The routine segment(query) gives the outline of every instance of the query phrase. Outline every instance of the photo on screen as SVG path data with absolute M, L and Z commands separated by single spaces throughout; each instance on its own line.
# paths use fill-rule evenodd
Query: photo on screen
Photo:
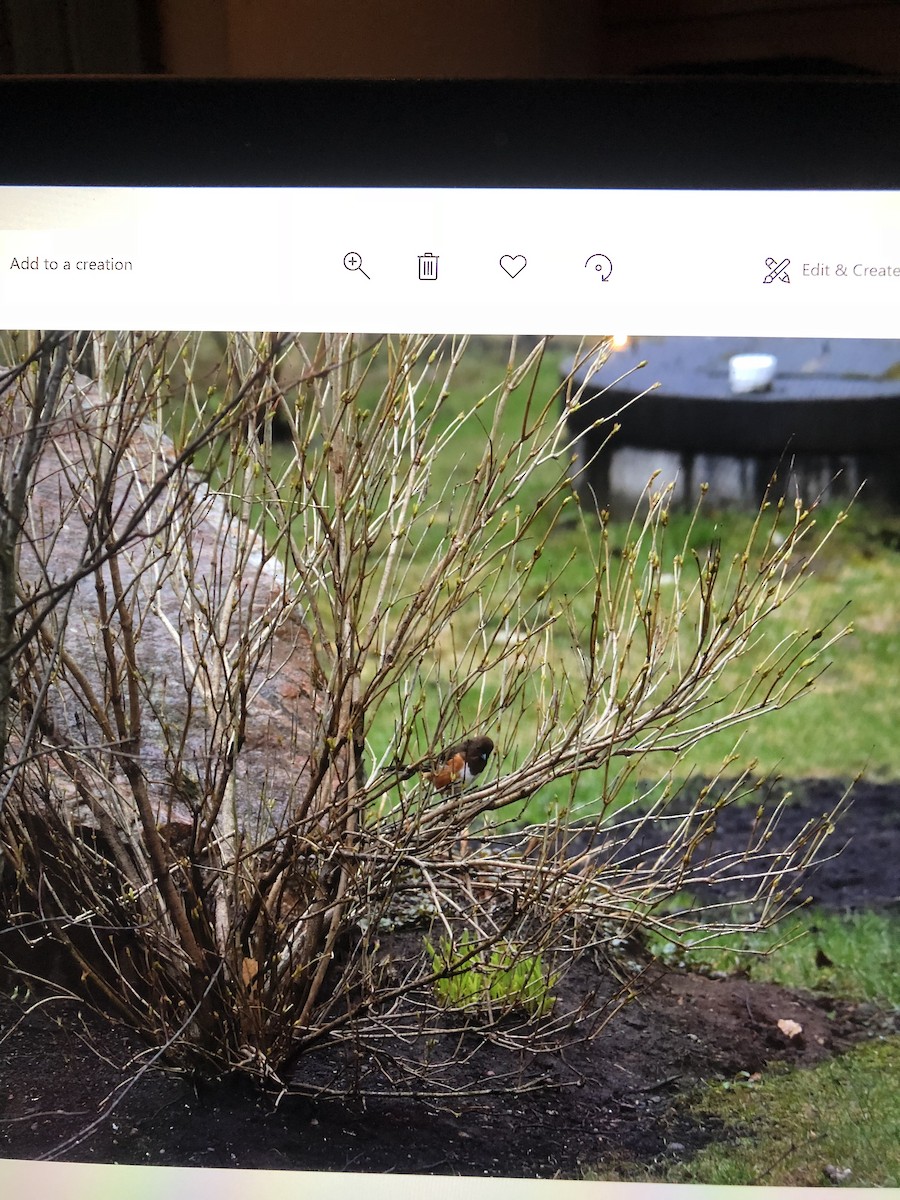
M 765 1184 L 751 1131 L 767 1120 L 801 1184 L 890 1183 L 897 985 L 897 591 L 900 341 L 850 339 L 470 335 L 14 331 L 0 333 L 0 747 L 0 979 L 0 1151 L 8 1158 L 439 1175 Z M 816 1144 L 817 1106 L 845 1114 L 825 1150 Z

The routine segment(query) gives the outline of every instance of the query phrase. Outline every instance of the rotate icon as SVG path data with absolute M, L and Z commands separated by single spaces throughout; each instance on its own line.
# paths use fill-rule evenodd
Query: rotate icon
M 602 282 L 608 281 L 612 273 L 613 265 L 610 259 L 607 255 L 600 253 L 593 253 L 586 261 L 584 265 L 586 269 L 589 268 L 599 273 Z

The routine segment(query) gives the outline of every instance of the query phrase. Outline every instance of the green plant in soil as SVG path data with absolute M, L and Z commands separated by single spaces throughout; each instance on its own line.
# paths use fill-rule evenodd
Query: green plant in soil
M 556 1001 L 551 991 L 560 977 L 548 969 L 541 954 L 529 953 L 520 946 L 502 941 L 486 949 L 481 948 L 467 929 L 456 943 L 448 936 L 442 937 L 437 946 L 426 940 L 426 946 L 434 971 L 440 973 L 434 984 L 435 994 L 442 1007 L 463 1010 L 474 1008 L 501 1015 L 522 1010 L 531 1018 L 544 1017 L 551 1012 Z

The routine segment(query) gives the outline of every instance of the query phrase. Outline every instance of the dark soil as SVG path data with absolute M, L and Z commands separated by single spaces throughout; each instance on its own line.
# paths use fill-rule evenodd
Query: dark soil
M 850 809 L 839 818 L 834 834 L 827 841 L 824 852 L 829 860 L 811 871 L 805 882 L 804 890 L 819 906 L 833 910 L 887 909 L 900 905 L 900 785 L 871 783 L 863 780 L 853 785 Z M 789 796 L 786 808 L 779 822 L 777 840 L 784 844 L 798 834 L 809 819 L 827 814 L 841 798 L 844 788 L 834 780 L 811 779 L 774 785 L 768 798 L 774 800 Z M 712 854 L 746 845 L 753 814 L 752 808 L 732 806 L 722 810 L 717 820 L 717 836 L 712 839 L 710 850 Z M 736 884 L 722 891 L 737 895 L 742 889 Z
M 129 1034 L 68 1002 L 0 999 L 0 1156 L 19 1158 L 56 1157 L 83 1161 L 539 1177 L 573 1176 L 604 1163 L 687 1156 L 716 1136 L 717 1129 L 682 1114 L 672 1101 L 695 1081 L 757 1072 L 775 1060 L 806 1066 L 845 1048 L 855 1040 L 897 1029 L 896 1019 L 868 1005 L 833 1001 L 739 978 L 712 978 L 654 967 L 644 977 L 637 1000 L 622 1009 L 592 1040 L 566 1033 L 557 1052 L 537 1058 L 493 1044 L 481 1044 L 467 1066 L 445 1076 L 447 1088 L 485 1091 L 502 1076 L 508 1083 L 498 1094 L 464 1095 L 449 1091 L 440 1099 L 405 1098 L 390 1089 L 389 1058 L 356 1064 L 359 1091 L 390 1093 L 342 1101 L 289 1096 L 280 1099 L 230 1083 L 197 1091 L 185 1077 L 152 1069 L 133 1081 L 147 1051 Z M 831 849 L 842 849 L 807 882 L 815 903 L 831 908 L 891 907 L 898 903 L 897 861 L 900 854 L 900 786 L 861 785 Z M 328 1083 L 347 1083 L 348 1064 L 335 1053 L 304 1062 L 295 1084 L 310 1092 Z M 790 824 L 825 810 L 841 793 L 837 784 L 811 782 L 796 790 L 787 818 Z M 596 964 L 585 962 L 557 989 L 569 1004 L 592 989 L 611 994 L 619 985 Z M 733 812 L 720 824 L 716 849 L 742 845 L 752 813 Z M 777 1028 L 779 1019 L 796 1020 L 804 1032 L 791 1040 Z M 464 1049 L 477 1049 L 472 1035 L 461 1036 Z

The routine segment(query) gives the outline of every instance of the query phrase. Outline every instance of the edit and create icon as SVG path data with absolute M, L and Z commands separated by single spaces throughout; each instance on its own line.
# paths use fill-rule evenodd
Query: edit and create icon
M 358 252 L 350 251 L 345 254 L 343 258 L 343 265 L 348 271 L 361 273 L 365 278 L 370 279 L 370 277 L 363 268 L 361 256 Z
M 590 269 L 598 273 L 602 282 L 608 281 L 612 273 L 613 266 L 611 260 L 607 255 L 600 253 L 593 253 L 586 261 L 584 265 L 586 269 Z
M 763 280 L 763 284 L 769 284 L 776 280 L 789 284 L 790 278 L 787 269 L 791 261 L 788 257 L 779 261 L 772 257 L 766 257 L 765 264 L 768 269 L 768 271 Z

